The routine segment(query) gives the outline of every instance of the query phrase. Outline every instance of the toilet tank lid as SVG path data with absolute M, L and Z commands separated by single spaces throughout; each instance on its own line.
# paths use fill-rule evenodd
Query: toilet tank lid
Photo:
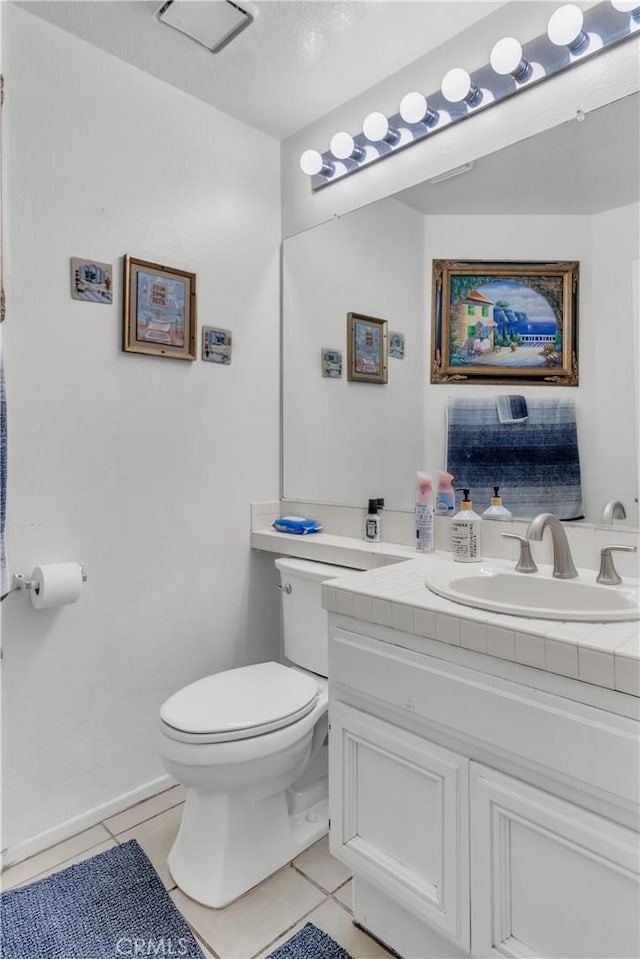
M 275 560 L 275 565 L 281 573 L 287 573 L 303 578 L 321 581 L 339 577 L 347 573 L 355 571 L 351 568 L 289 557 L 280 557 Z
M 161 705 L 160 715 L 163 722 L 181 732 L 206 734 L 219 733 L 229 734 L 229 738 L 242 738 L 254 730 L 256 735 L 276 725 L 285 725 L 288 718 L 294 721 L 312 709 L 319 694 L 319 684 L 310 676 L 275 662 L 268 662 L 224 671 L 198 680 L 175 693 Z

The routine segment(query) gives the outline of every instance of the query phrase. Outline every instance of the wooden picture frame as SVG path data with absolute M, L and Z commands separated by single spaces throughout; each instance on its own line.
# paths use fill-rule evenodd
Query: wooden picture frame
M 432 338 L 431 383 L 488 383 L 578 386 L 577 318 L 578 306 L 579 261 L 559 261 L 547 262 L 434 260 L 432 275 Z
M 388 342 L 387 320 L 350 312 L 347 315 L 347 380 L 354 382 L 366 382 L 378 384 L 386 384 L 388 380 Z
M 125 255 L 124 262 L 123 351 L 194 361 L 196 356 L 196 274 Z

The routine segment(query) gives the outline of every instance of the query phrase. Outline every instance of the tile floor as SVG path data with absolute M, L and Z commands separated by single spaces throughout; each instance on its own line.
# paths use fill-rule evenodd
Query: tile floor
M 178 828 L 184 797 L 182 786 L 176 786 L 8 869 L 2 875 L 2 888 L 6 890 L 34 881 L 131 839 L 136 839 L 156 869 L 171 897 L 196 935 L 206 959 L 263 959 L 309 920 L 328 933 L 355 959 L 389 959 L 391 954 L 353 925 L 351 911 L 351 880 L 349 870 L 329 854 L 326 837 L 304 852 L 288 865 L 224 909 L 218 910 L 207 909 L 184 895 L 173 883 L 166 865 L 166 858 Z

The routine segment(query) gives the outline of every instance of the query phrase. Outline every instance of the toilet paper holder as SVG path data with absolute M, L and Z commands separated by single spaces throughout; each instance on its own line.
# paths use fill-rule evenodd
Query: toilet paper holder
M 24 590 L 29 591 L 37 588 L 37 584 L 36 580 L 25 577 L 23 574 L 13 574 L 12 579 L 10 592 Z M 83 567 L 81 567 L 82 575 L 82 582 L 86 583 L 88 579 L 87 575 Z

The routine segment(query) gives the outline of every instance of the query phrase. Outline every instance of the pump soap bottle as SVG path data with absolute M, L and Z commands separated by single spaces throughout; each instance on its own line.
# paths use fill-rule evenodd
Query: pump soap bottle
M 440 472 L 438 482 L 435 511 L 437 515 L 443 515 L 452 516 L 455 511 L 455 495 L 452 483 L 454 476 L 447 472 Z
M 433 495 L 431 477 L 422 472 L 417 472 L 417 487 L 415 509 L 416 535 L 416 547 L 417 551 L 428 553 L 433 552 L 435 548 L 434 529 Z
M 365 540 L 372 542 L 381 542 L 381 519 L 378 514 L 378 510 L 384 507 L 384 498 L 376 498 L 374 499 L 369 499 L 368 506 L 368 513 L 365 520 Z
M 472 503 L 469 499 L 469 489 L 463 489 L 463 498 L 460 511 L 452 519 L 451 525 L 452 539 L 452 559 L 461 562 L 478 562 L 482 560 L 481 536 L 482 518 L 472 510 Z
M 504 521 L 511 519 L 512 515 L 510 511 L 503 505 L 502 499 L 499 494 L 499 486 L 493 486 L 494 495 L 491 499 L 491 505 L 483 512 L 482 517 L 484 519 Z

